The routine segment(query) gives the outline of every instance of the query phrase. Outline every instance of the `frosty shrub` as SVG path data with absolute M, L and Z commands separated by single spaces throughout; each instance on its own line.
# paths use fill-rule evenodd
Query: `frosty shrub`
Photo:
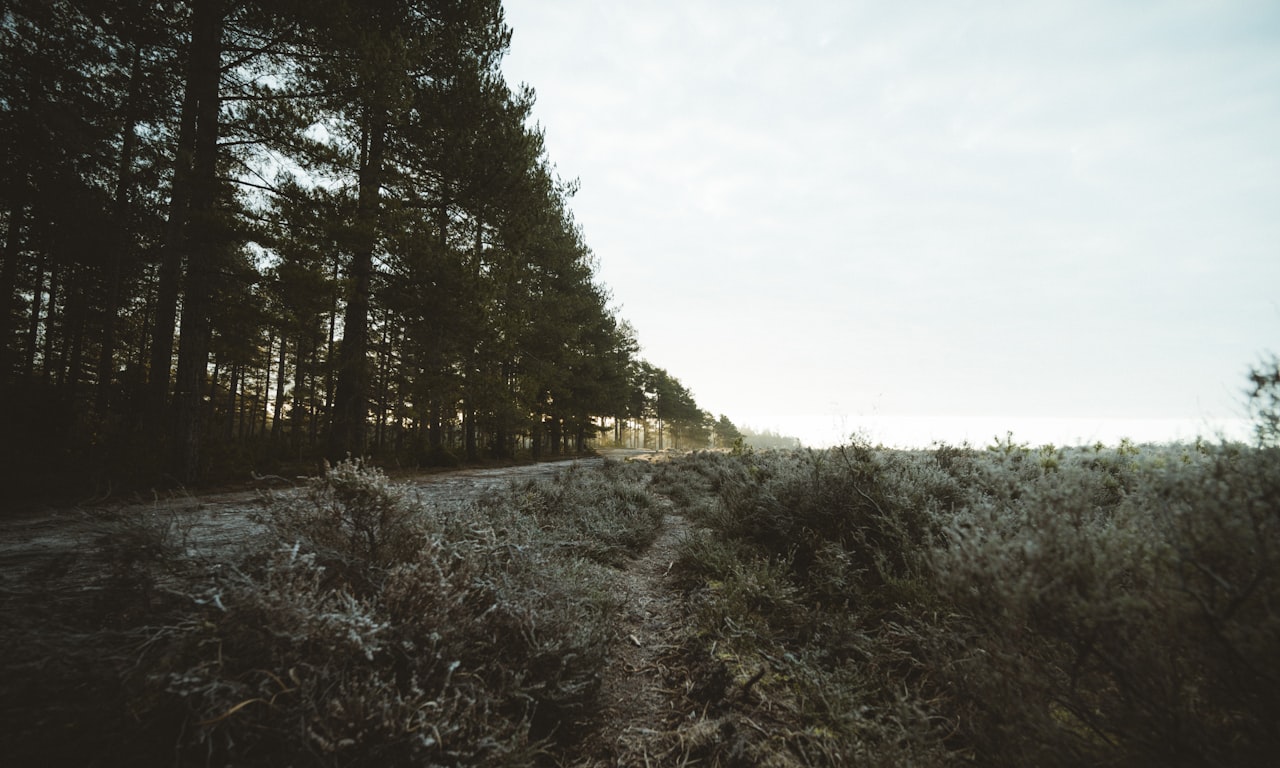
M 938 496 L 953 494 L 954 480 L 944 472 L 894 453 L 876 451 L 861 443 L 824 451 L 797 451 L 753 456 L 747 479 L 722 483 L 719 494 L 723 505 L 727 532 L 752 542 L 775 557 L 785 557 L 799 580 L 827 601 L 840 601 L 854 588 L 866 598 L 881 597 L 891 607 L 896 590 L 909 588 L 918 575 L 920 556 L 942 530 L 935 517 Z
M 959 636 L 937 636 L 937 664 L 956 691 L 965 735 L 989 764 L 1263 765 L 1280 749 L 1274 726 L 1280 706 L 1280 510 L 1280 464 L 1275 453 L 1222 447 L 1195 461 L 1169 461 L 1163 456 L 1131 470 L 1138 478 L 1115 506 L 1099 505 L 1098 488 L 1114 478 L 1112 466 L 1083 459 L 1027 488 L 1016 504 L 986 503 L 957 516 L 949 531 L 950 543 L 935 553 L 938 586 L 970 626 Z
M 331 567 L 343 562 L 356 571 L 370 567 L 386 567 L 412 559 L 423 545 L 423 533 L 415 519 L 416 510 L 404 487 L 391 482 L 380 468 L 364 466 L 359 460 L 347 459 L 330 467 L 323 475 L 306 480 L 301 490 L 296 492 L 270 493 L 265 497 L 265 519 L 280 545 L 297 544 L 304 551 L 314 553 Z
M 698 518 L 716 514 L 716 510 L 707 505 L 716 499 L 725 484 L 738 484 L 747 482 L 754 467 L 759 467 L 752 460 L 757 453 L 753 451 L 734 454 L 710 451 L 702 451 L 683 456 L 679 460 L 663 462 L 653 465 L 652 489 L 668 498 L 687 516 Z M 768 456 L 771 452 L 761 452 L 760 456 Z
M 619 565 L 653 541 L 661 524 L 663 512 L 645 487 L 644 476 L 633 467 L 612 461 L 599 470 L 585 470 L 573 465 L 550 480 L 534 480 L 515 486 L 509 493 L 492 496 L 485 504 L 513 508 L 543 530 L 554 546 L 566 554 L 579 554 L 605 564 Z
M 162 729 L 173 722 L 139 721 L 131 699 L 141 650 L 163 630 L 145 624 L 154 621 L 161 628 L 179 619 L 190 600 L 173 586 L 182 583 L 194 566 L 183 556 L 188 528 L 178 512 L 159 503 L 153 508 L 131 514 L 115 511 L 85 514 L 92 522 L 92 535 L 81 539 L 73 554 L 45 557 L 40 547 L 27 554 L 34 566 L 27 574 L 6 562 L 0 611 L 0 754 L 6 765 L 84 765 L 99 756 L 124 755 L 120 763 L 146 764 L 169 760 L 173 740 L 149 738 L 148 728 Z
M 157 597 L 157 585 L 175 570 L 187 566 L 181 561 L 190 548 L 189 534 L 190 520 L 174 509 L 157 504 L 152 509 L 132 514 L 113 512 L 97 516 L 98 531 L 93 544 L 96 556 L 101 559 L 104 570 L 100 573 L 104 578 L 99 600 L 114 604 L 113 608 L 126 614 L 132 611 L 146 611 Z
M 344 463 L 266 516 L 280 526 L 268 550 L 222 573 L 198 592 L 199 613 L 151 649 L 146 684 L 154 707 L 183 713 L 177 752 L 187 761 L 242 765 L 528 765 L 565 724 L 580 719 L 596 692 L 608 638 L 608 623 L 616 608 L 595 565 L 556 553 L 531 519 L 499 503 L 439 511 L 417 509 L 379 472 Z
M 183 533 L 160 520 L 121 527 L 78 562 L 46 562 L 43 592 L 11 593 L 1 607 L 3 754 L 23 764 L 62 763 L 91 752 L 105 764 L 357 766 L 366 765 L 522 765 L 563 763 L 573 740 L 591 733 L 606 650 L 618 633 L 613 569 L 652 540 L 669 502 L 692 524 L 671 574 L 683 597 L 687 626 L 662 661 L 689 717 L 673 723 L 681 761 L 711 765 L 1257 766 L 1273 764 L 1280 738 L 1280 448 L 1241 445 L 1032 447 L 1007 438 L 986 449 L 941 446 L 931 451 L 891 451 L 858 443 L 827 451 L 701 453 L 655 465 L 608 464 L 599 472 L 576 468 L 553 480 L 513 485 L 475 504 L 425 509 L 379 473 L 350 463 L 267 505 L 257 550 L 218 562 L 178 557 Z
M 824 451 L 699 458 L 662 470 L 661 481 L 685 488 L 704 528 L 685 543 L 679 567 L 696 631 L 687 651 L 704 678 L 690 683 L 723 722 L 758 722 L 766 708 L 783 740 L 751 740 L 753 760 L 801 758 L 801 762 L 873 765 L 1267 765 L 1280 748 L 1280 616 L 1280 451 L 1227 445 L 1034 448 L 1008 438 L 983 451 L 946 445 L 929 452 L 889 451 L 860 444 Z M 727 751 L 702 755 L 725 762 Z
M 690 594 L 690 609 L 698 640 L 689 649 L 695 669 L 710 670 L 705 682 L 694 683 L 725 723 L 744 725 L 764 716 L 751 706 L 754 699 L 777 719 L 775 738 L 738 748 L 755 763 L 798 759 L 807 764 L 922 765 L 945 764 L 954 754 L 942 743 L 949 722 L 937 711 L 937 696 L 922 655 L 938 602 L 927 590 L 927 551 L 942 538 L 941 508 L 964 496 L 964 487 L 935 462 L 920 456 L 879 451 L 863 443 L 827 451 L 758 452 L 736 456 L 694 457 L 674 463 L 665 482 L 688 488 L 704 528 L 685 542 L 678 569 Z M 733 764 L 728 749 L 701 755 L 707 761 Z

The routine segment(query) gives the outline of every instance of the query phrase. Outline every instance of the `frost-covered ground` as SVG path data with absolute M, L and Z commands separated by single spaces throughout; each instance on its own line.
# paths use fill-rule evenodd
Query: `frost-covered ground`
M 167 526 L 176 543 L 193 554 L 214 558 L 234 550 L 262 534 L 264 528 L 252 518 L 261 510 L 264 493 L 289 496 L 303 479 L 270 478 L 260 481 L 260 489 L 200 494 L 156 493 L 149 501 L 132 498 L 71 506 L 53 507 L 0 518 L 0 584 L 9 589 L 27 573 L 36 572 L 43 578 L 88 564 L 77 560 L 103 537 L 118 534 L 121 521 Z M 514 466 L 450 471 L 400 477 L 399 481 L 424 505 L 448 505 L 473 501 L 485 493 L 506 487 L 510 483 L 551 477 L 569 465 L 598 466 L 604 458 L 592 457 Z M 605 451 L 606 455 L 626 455 L 631 452 Z
M 1280 750 L 1280 460 L 1275 449 L 1239 445 L 1032 447 L 1006 439 L 985 448 L 943 445 L 929 451 L 896 451 L 857 442 L 830 450 L 692 454 L 649 462 L 598 461 L 397 481 L 351 464 L 253 506 L 243 495 L 204 500 L 178 513 L 159 506 L 12 522 L 29 546 L 5 549 L 0 614 L 0 752 L 34 762 L 278 765 L 609 765 L 626 764 L 950 766 L 1269 765 Z M 48 530 L 81 526 L 74 548 Z
M 327 474 L 268 494 L 235 493 L 88 509 L 53 510 L 3 522 L 0 537 L 0 753 L 23 764 L 204 764 L 211 760 L 240 764 L 525 764 L 574 723 L 585 723 L 600 680 L 619 604 L 612 572 L 655 539 L 662 517 L 635 471 L 597 458 L 490 470 L 471 470 L 392 481 L 380 472 L 344 463 Z

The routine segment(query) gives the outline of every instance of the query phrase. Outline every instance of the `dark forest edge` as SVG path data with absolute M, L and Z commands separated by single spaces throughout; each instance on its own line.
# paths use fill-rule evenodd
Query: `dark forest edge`
M 4 4 L 0 25 L 0 391 L 5 439 L 0 460 L 21 491 L 52 485 L 82 491 L 209 483 L 362 455 L 388 466 L 539 458 L 605 444 L 692 448 L 735 439 L 731 422 L 703 412 L 676 377 L 641 359 L 634 329 L 618 316 L 568 204 L 577 184 L 558 177 L 531 116 L 533 88 L 506 84 L 499 66 L 511 40 L 499 0 L 193 0 L 176 3 L 17 1 Z

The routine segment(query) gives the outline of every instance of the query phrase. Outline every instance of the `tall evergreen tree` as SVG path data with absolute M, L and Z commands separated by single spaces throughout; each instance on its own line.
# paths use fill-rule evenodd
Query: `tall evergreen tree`
M 539 128 L 530 124 L 533 89 L 509 87 L 498 68 L 510 37 L 499 0 L 186 0 L 176 3 L 49 0 L 11 0 L 0 7 L 0 381 L 8 429 L 30 467 L 52 460 L 58 467 L 152 465 L 185 482 L 201 478 L 211 441 L 276 440 L 260 447 L 277 457 L 414 449 L 420 457 L 511 455 L 523 444 L 538 452 L 585 446 L 601 421 L 654 418 L 694 420 L 667 407 L 682 398 L 641 389 L 634 334 L 611 311 L 590 250 L 568 207 L 575 186 L 556 177 Z

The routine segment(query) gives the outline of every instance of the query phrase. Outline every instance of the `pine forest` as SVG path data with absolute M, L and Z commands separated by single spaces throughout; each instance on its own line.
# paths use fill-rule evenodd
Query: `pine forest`
M 574 452 L 600 440 L 631 445 L 698 447 L 712 438 L 714 424 L 675 377 L 639 358 L 636 333 L 616 312 L 569 204 L 577 182 L 559 177 L 531 115 L 533 88 L 506 83 L 499 67 L 511 37 L 499 0 L 200 0 L 183 2 L 5 2 L 0 30 L 0 217 L 4 231 L 0 297 L 0 385 L 4 406 L 6 467 L 32 485 L 67 479 L 92 488 L 211 481 L 288 464 L 366 456 L 417 466 Z

